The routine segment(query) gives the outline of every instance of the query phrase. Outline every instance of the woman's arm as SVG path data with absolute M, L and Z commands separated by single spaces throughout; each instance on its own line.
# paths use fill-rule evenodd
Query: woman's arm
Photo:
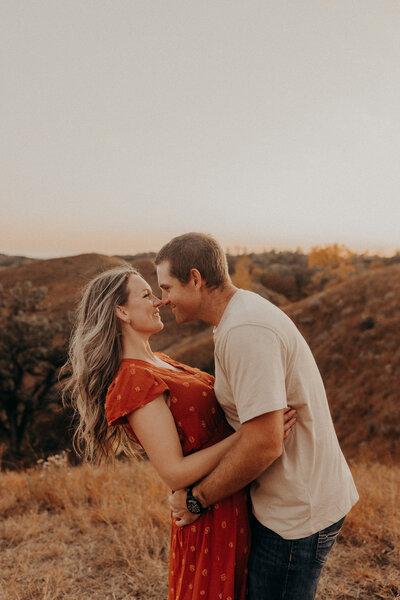
M 196 452 L 187 456 L 183 456 L 182 450 L 175 423 L 171 412 L 166 403 L 165 398 L 161 395 L 144 406 L 127 415 L 127 419 L 144 449 L 149 459 L 160 476 L 168 486 L 175 490 L 187 487 L 202 478 L 215 468 L 223 456 L 238 438 L 239 434 L 235 433 L 221 441 L 205 449 Z
M 228 450 L 239 438 L 239 432 L 234 433 L 223 440 L 207 448 L 186 456 L 183 455 L 181 445 L 172 414 L 166 403 L 164 396 L 161 395 L 149 403 L 127 415 L 127 419 L 144 449 L 149 459 L 160 476 L 171 489 L 176 490 L 187 487 L 203 478 L 215 468 Z M 284 412 L 284 439 L 288 436 L 295 422 L 295 411 L 289 407 Z

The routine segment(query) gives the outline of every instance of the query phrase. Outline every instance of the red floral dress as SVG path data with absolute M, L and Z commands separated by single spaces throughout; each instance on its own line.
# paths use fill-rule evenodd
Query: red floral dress
M 169 567 L 169 589 L 168 600 L 244 600 L 246 596 L 246 570 L 250 540 L 250 533 L 246 490 L 242 490 L 209 508 L 191 525 L 180 528 L 172 521 Z M 169 394 L 171 411 L 174 418 L 184 454 L 185 455 L 217 443 L 232 432 L 216 399 L 213 389 L 214 380 L 212 376 L 197 369 L 181 364 L 158 352 L 162 360 L 179 369 L 178 371 L 156 366 L 141 360 L 133 359 L 123 359 L 119 369 L 108 390 L 106 401 L 106 414 L 109 425 L 124 424 L 134 434 L 127 421 L 126 415 L 154 399 L 164 392 Z

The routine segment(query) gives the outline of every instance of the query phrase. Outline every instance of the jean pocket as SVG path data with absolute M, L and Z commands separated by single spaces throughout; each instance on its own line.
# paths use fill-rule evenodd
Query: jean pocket
M 344 519 L 341 519 L 339 522 L 320 532 L 319 531 L 316 553 L 316 561 L 323 565 L 327 562 L 328 555 L 336 540 L 341 530 Z

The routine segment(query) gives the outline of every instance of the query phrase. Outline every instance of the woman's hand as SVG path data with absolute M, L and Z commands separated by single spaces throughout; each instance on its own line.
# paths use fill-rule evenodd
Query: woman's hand
M 296 421 L 296 410 L 288 406 L 288 407 L 284 409 L 284 439 L 286 439 L 290 434 L 293 426 L 295 425 Z
M 186 506 L 186 502 L 187 490 L 183 489 L 175 492 L 169 498 L 169 503 L 172 513 L 172 517 L 174 518 L 175 522 L 178 527 L 183 527 L 196 521 L 200 516 L 200 514 L 194 514 L 188 511 Z

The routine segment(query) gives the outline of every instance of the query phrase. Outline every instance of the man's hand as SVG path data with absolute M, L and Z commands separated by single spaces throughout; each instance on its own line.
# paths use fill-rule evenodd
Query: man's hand
M 194 514 L 188 511 L 186 505 L 186 496 L 187 494 L 186 489 L 181 489 L 172 494 L 169 498 L 170 507 L 172 511 L 172 515 L 175 520 L 177 526 L 182 527 L 186 525 L 191 524 L 199 518 L 200 514 Z
M 297 414 L 296 410 L 289 406 L 288 407 L 284 409 L 284 440 L 288 437 L 291 432 L 293 426 L 295 425 L 296 421 L 296 414 Z
M 198 519 L 200 515 L 194 514 L 187 510 L 186 501 L 187 492 L 186 489 L 181 489 L 172 494 L 169 498 L 169 502 L 173 517 L 178 527 L 182 527 L 192 523 Z M 292 428 L 296 422 L 296 411 L 289 406 L 283 412 L 284 423 L 283 428 L 284 440 L 288 437 Z

